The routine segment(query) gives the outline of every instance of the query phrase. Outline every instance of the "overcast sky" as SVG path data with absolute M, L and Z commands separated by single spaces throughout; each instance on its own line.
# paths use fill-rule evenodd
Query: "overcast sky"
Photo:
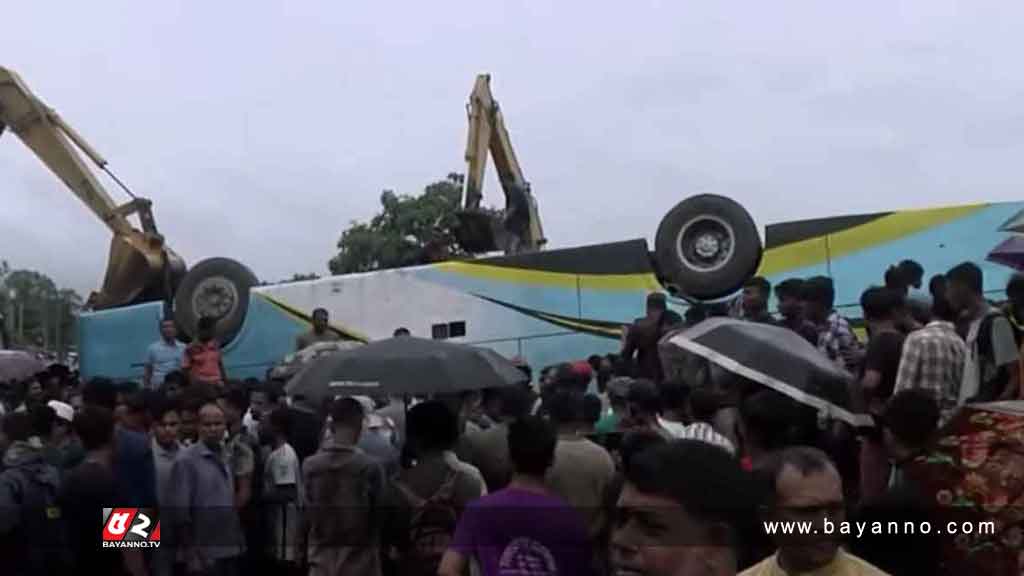
M 519 158 L 540 205 L 546 233 L 555 248 L 653 235 L 662 214 L 685 196 L 704 191 L 729 195 L 744 204 L 761 225 L 791 219 L 952 203 L 1021 199 L 1024 176 L 1024 37 L 1019 34 L 1024 4 L 948 2 L 595 2 L 591 1 L 375 2 L 226 0 L 58 2 L 39 0 L 5 6 L 0 65 L 10 67 L 95 146 L 138 194 L 153 198 L 158 224 L 176 250 L 192 263 L 209 256 L 229 256 L 249 264 L 262 279 L 276 280 L 298 272 L 323 272 L 346 223 L 375 213 L 383 187 L 411 194 L 450 171 L 464 171 L 465 103 L 476 73 L 489 71 Z M 0 256 L 15 266 L 38 269 L 86 294 L 101 282 L 110 235 L 13 136 L 0 137 Z M 493 204 L 504 202 L 492 173 L 484 196 Z

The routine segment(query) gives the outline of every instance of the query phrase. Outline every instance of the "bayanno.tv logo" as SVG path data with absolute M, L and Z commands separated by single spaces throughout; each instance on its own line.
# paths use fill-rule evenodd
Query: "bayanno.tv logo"
M 103 518 L 102 547 L 107 548 L 158 548 L 160 544 L 160 525 L 158 511 L 154 509 L 126 508 L 103 508 Z

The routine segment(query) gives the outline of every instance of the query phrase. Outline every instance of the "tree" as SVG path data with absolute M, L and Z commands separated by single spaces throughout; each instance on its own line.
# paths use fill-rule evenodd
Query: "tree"
M 381 195 L 382 210 L 368 222 L 351 222 L 337 243 L 338 253 L 328 262 L 329 269 L 334 274 L 346 274 L 422 264 L 467 255 L 457 244 L 455 232 L 458 222 L 457 213 L 461 206 L 463 175 L 450 172 L 446 178 L 428 185 L 419 196 L 399 195 L 391 190 L 384 190 Z M 500 214 L 497 210 L 484 208 L 489 214 Z
M 313 280 L 317 280 L 321 277 L 317 274 L 313 273 L 294 273 L 291 279 L 282 281 L 282 283 L 297 282 Z
M 70 289 L 59 289 L 51 278 L 37 271 L 21 269 L 12 270 L 5 262 L 0 262 L 0 310 L 6 317 L 4 321 L 10 338 L 17 343 L 52 349 L 65 349 L 69 343 L 74 343 L 76 334 L 75 325 L 76 317 L 82 306 L 82 297 Z

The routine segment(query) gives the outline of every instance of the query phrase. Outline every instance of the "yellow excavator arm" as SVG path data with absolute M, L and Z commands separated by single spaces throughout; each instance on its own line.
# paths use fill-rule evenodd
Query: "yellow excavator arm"
M 166 246 L 156 227 L 149 200 L 136 197 L 108 171 L 106 160 L 97 152 L 54 111 L 32 93 L 17 74 L 0 66 L 0 134 L 7 127 L 114 233 L 103 288 L 90 296 L 88 306 L 94 309 L 109 308 L 142 301 L 164 299 L 173 294 L 173 286 L 184 273 L 185 265 L 182 259 Z M 133 199 L 119 206 L 89 169 L 81 153 L 114 179 Z M 142 230 L 135 228 L 127 218 L 134 213 L 138 215 Z
M 472 242 L 477 249 L 469 249 L 475 252 L 497 247 L 508 253 L 538 251 L 546 243 L 536 202 L 517 159 L 499 106 L 490 89 L 490 75 L 482 74 L 477 77 L 467 108 L 469 127 L 465 157 L 467 164 L 462 222 L 466 228 L 476 227 Z M 500 227 L 487 238 L 486 227 L 480 224 L 482 189 L 488 154 L 492 157 L 506 198 L 505 212 Z

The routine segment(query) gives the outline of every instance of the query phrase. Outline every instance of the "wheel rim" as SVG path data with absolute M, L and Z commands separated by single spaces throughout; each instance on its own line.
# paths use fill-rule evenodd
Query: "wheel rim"
M 732 226 L 722 219 L 715 216 L 703 215 L 692 219 L 682 226 L 676 238 L 676 248 L 679 259 L 688 268 L 702 272 L 713 272 L 723 267 L 732 259 L 735 249 L 735 234 Z
M 234 283 L 224 277 L 216 276 L 203 279 L 196 286 L 191 300 L 192 308 L 198 317 L 212 317 L 218 320 L 228 316 L 237 307 L 239 296 Z

